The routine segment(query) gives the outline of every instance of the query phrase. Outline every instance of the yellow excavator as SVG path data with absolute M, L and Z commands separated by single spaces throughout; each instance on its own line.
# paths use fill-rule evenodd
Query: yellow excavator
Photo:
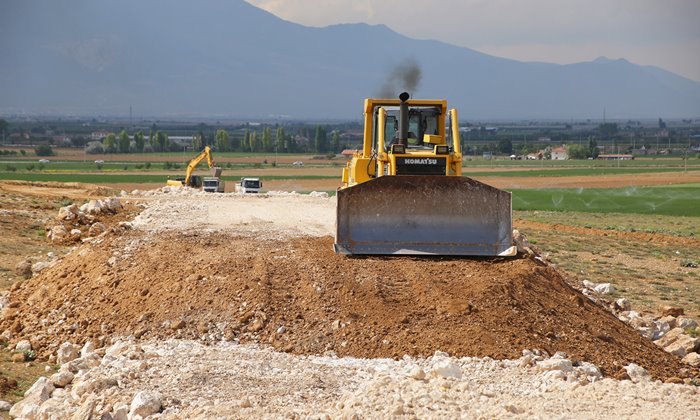
M 364 103 L 364 137 L 362 150 L 355 153 L 343 170 L 341 187 L 337 192 L 335 252 L 346 254 L 468 255 L 479 256 L 511 256 L 517 254 L 512 239 L 512 208 L 511 193 L 487 185 L 462 175 L 462 161 L 457 112 L 454 108 L 448 112 L 446 100 L 426 100 L 410 99 L 409 93 L 403 92 L 398 99 L 366 99 Z
M 180 186 L 178 187 L 186 186 L 196 188 L 202 187 L 203 182 L 201 176 L 192 174 L 201 161 L 206 158 L 209 168 L 213 170 L 215 179 L 219 179 L 221 174 L 221 168 L 216 167 L 213 159 L 210 146 L 205 146 L 203 151 L 189 162 L 186 171 L 186 175 L 183 177 L 176 177 L 173 179 L 168 179 L 166 185 L 169 186 Z

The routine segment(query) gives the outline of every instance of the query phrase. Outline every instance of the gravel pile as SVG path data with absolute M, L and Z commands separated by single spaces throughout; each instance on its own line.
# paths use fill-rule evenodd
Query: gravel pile
M 264 347 L 226 343 L 209 346 L 187 340 L 169 340 L 162 342 L 135 343 L 121 340 L 108 347 L 96 350 L 88 345 L 65 360 L 58 372 L 37 381 L 24 400 L 13 407 L 10 414 L 30 418 L 67 418 L 78 415 L 104 419 L 133 418 L 137 415 L 154 419 L 199 418 L 270 418 L 310 416 L 314 418 L 363 417 L 475 418 L 547 418 L 564 416 L 569 418 L 634 417 L 697 418 L 700 414 L 700 393 L 697 387 L 653 382 L 642 371 L 631 380 L 602 379 L 596 366 L 584 363 L 575 365 L 561 353 L 550 357 L 528 351 L 519 359 L 498 361 L 488 358 L 455 358 L 441 352 L 424 359 L 405 357 L 399 360 L 338 358 L 331 354 L 320 356 L 297 356 L 276 352 Z M 71 344 L 63 344 L 64 356 Z

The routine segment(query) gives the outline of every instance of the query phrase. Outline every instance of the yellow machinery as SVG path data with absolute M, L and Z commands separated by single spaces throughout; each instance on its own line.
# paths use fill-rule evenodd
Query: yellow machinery
M 354 254 L 416 254 L 506 256 L 515 255 L 516 249 L 512 243 L 512 217 L 511 194 L 462 175 L 462 157 L 460 145 L 457 110 L 449 110 L 450 130 L 447 125 L 447 100 L 409 100 L 409 94 L 405 92 L 396 99 L 366 99 L 364 105 L 364 140 L 362 150 L 355 153 L 344 169 L 342 177 L 343 185 L 337 193 L 336 234 L 334 248 L 337 253 Z
M 166 185 L 171 186 L 187 186 L 197 188 L 202 187 L 202 177 L 192 174 L 201 161 L 206 158 L 209 168 L 214 171 L 214 177 L 220 178 L 221 168 L 216 167 L 212 155 L 210 146 L 205 146 L 204 150 L 196 157 L 191 160 L 188 164 L 185 177 L 177 177 L 173 179 L 168 179 Z

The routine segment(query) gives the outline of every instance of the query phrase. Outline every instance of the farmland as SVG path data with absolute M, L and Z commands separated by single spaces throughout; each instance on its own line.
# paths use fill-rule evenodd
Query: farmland
M 71 245 L 46 241 L 47 232 L 60 207 L 126 191 L 138 202 L 140 191 L 163 188 L 166 177 L 184 174 L 185 163 L 182 154 L 146 155 L 94 156 L 89 160 L 72 150 L 61 150 L 40 166 L 36 157 L 4 157 L 0 164 L 0 201 L 3 236 L 0 240 L 0 284 L 19 296 L 12 304 L 31 317 L 23 320 L 23 335 L 44 337 L 42 319 L 52 316 L 62 302 L 109 302 L 86 311 L 67 312 L 74 325 L 86 325 L 87 331 L 62 329 L 60 340 L 32 342 L 52 349 L 63 340 L 83 340 L 100 335 L 95 328 L 114 328 L 113 335 L 135 334 L 162 342 L 170 333 L 179 340 L 216 335 L 218 320 L 230 315 L 216 312 L 234 302 L 242 308 L 251 303 L 258 309 L 241 318 L 250 325 L 221 332 L 242 340 L 260 340 L 286 353 L 317 354 L 330 347 L 341 356 L 399 357 L 405 353 L 429 355 L 436 342 L 450 354 L 515 358 L 522 349 L 550 343 L 551 332 L 522 335 L 521 331 L 532 326 L 516 323 L 541 318 L 542 310 L 535 302 L 548 305 L 560 315 L 546 321 L 551 331 L 569 331 L 571 322 L 580 324 L 575 335 L 562 334 L 555 348 L 580 357 L 591 357 L 605 369 L 605 376 L 619 375 L 619 364 L 633 356 L 666 379 L 670 361 L 648 340 L 645 351 L 619 353 L 619 347 L 598 339 L 610 336 L 621 342 L 642 339 L 635 331 L 588 332 L 590 321 L 609 327 L 605 312 L 575 318 L 569 295 L 559 296 L 551 290 L 566 283 L 580 289 L 584 281 L 613 284 L 615 289 L 606 299 L 627 298 L 635 310 L 655 317 L 662 305 L 678 305 L 691 317 L 700 317 L 700 229 L 700 159 L 647 159 L 624 162 L 465 160 L 464 174 L 513 193 L 513 227 L 525 234 L 537 251 L 557 268 L 505 297 L 527 314 L 515 317 L 511 326 L 501 318 L 512 314 L 501 292 L 542 270 L 533 262 L 446 258 L 431 259 L 347 258 L 331 253 L 332 198 L 276 195 L 251 199 L 229 195 L 143 197 L 152 210 L 144 217 L 148 234 L 126 231 L 90 248 L 88 261 L 75 252 L 56 267 L 24 281 L 14 268 L 26 258 L 41 258 L 50 252 L 64 255 Z M 261 176 L 267 191 L 324 191 L 333 196 L 344 159 L 303 155 L 223 154 L 214 155 L 230 191 L 234 182 L 244 176 Z M 493 311 L 496 321 L 479 326 L 492 334 L 486 342 L 465 346 L 477 332 L 463 328 L 472 324 L 454 320 L 470 310 L 463 297 L 455 297 L 437 273 L 450 273 L 449 282 L 458 282 L 464 291 L 486 291 L 471 298 L 487 314 Z M 16 402 L 30 383 L 42 373 L 41 364 L 29 363 L 25 369 L 3 359 L 0 363 L 18 382 L 17 389 L 5 391 L 1 397 Z M 273 295 L 299 306 L 294 317 L 266 304 Z M 106 224 L 133 219 L 140 209 L 132 205 L 120 213 L 100 220 Z M 354 320 L 347 326 L 328 318 L 326 299 L 331 299 L 337 318 Z M 185 302 L 173 287 L 181 283 L 197 289 Z M 36 298 L 35 289 L 44 294 L 70 295 L 55 301 Z M 271 317 L 256 335 L 250 336 L 258 317 Z M 401 280 L 387 279 L 386 273 L 396 269 L 401 260 Z M 191 261 L 197 261 L 204 275 L 181 276 L 194 270 Z M 365 284 L 365 277 L 379 283 L 346 290 L 349 284 Z M 301 229 L 304 235 L 319 231 L 326 236 L 296 238 Z M 373 303 L 353 307 L 357 295 Z M 157 226 L 177 229 L 172 233 L 150 231 Z M 162 255 L 188 255 L 165 263 Z M 338 324 L 338 331 L 329 334 L 324 326 Z M 112 319 L 109 327 L 93 319 Z M 288 282 L 300 278 L 302 283 L 290 287 Z M 374 319 L 356 318 L 361 311 Z M 403 278 L 411 279 L 412 286 L 406 289 Z M 215 233 L 199 233 L 203 225 Z M 140 249 L 131 257 L 129 251 L 136 245 Z M 352 274 L 361 269 L 360 282 Z M 229 354 L 224 350 L 211 359 Z M 234 227 L 233 233 L 218 230 Z

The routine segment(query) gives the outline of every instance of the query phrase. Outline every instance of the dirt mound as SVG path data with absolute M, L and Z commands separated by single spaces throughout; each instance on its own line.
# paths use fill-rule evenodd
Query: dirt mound
M 375 357 L 428 356 L 439 350 L 458 356 L 489 356 L 495 358 L 518 358 L 522 349 L 543 349 L 551 354 L 562 350 L 574 359 L 594 362 L 608 375 L 619 375 L 622 366 L 634 362 L 648 369 L 657 378 L 698 376 L 698 372 L 683 367 L 677 357 L 666 353 L 567 284 L 558 272 L 533 260 L 390 257 L 348 257 L 333 254 L 331 237 L 268 241 L 219 233 L 165 233 L 149 236 L 134 230 L 71 253 L 62 263 L 15 287 L 0 327 L 14 332 L 12 342 L 27 337 L 40 354 L 46 355 L 66 340 L 81 343 L 88 339 L 100 341 L 112 334 L 149 338 L 172 337 L 267 343 L 286 352 L 310 354 L 332 350 L 341 356 Z

